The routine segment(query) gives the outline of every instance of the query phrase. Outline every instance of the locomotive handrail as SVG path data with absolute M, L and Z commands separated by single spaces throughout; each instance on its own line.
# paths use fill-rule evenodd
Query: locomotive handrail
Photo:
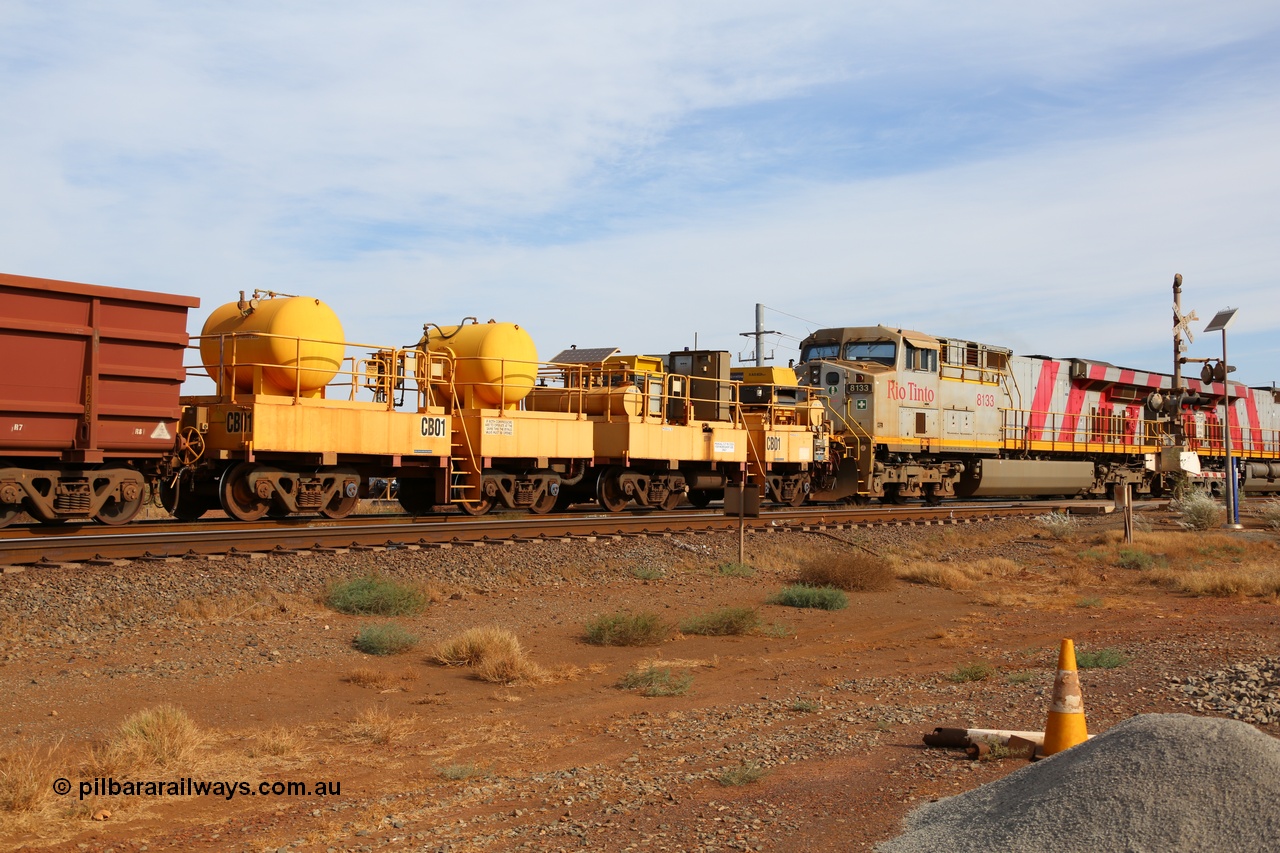
M 1044 450 L 1077 452 L 1146 453 L 1153 452 L 1166 445 L 1162 438 L 1166 433 L 1164 422 L 1105 412 L 1087 415 L 1010 408 L 1000 410 L 1002 415 L 1001 442 L 1007 449 L 1030 450 L 1034 446 Z

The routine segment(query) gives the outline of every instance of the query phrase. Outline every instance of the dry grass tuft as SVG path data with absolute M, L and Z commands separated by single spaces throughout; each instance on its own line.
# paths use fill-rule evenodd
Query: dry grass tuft
M 1052 574 L 1062 585 L 1070 587 L 1077 587 L 1091 585 L 1097 582 L 1095 575 L 1085 566 L 1074 563 L 1055 566 L 1052 570 Z
M 1173 590 L 1197 596 L 1229 597 L 1234 596 L 1280 596 L 1280 568 L 1234 568 L 1197 570 L 1158 569 L 1148 572 L 1145 576 L 1149 581 Z
M 475 676 L 481 680 L 491 683 L 511 685 L 520 684 L 530 685 L 544 683 L 548 680 L 548 674 L 545 669 L 529 660 L 522 650 L 516 654 L 488 657 L 475 664 L 473 668 Z
M 475 666 L 487 659 L 523 655 L 523 651 L 517 638 L 512 631 L 495 626 L 468 629 L 461 634 L 440 643 L 432 653 L 431 660 L 439 664 L 449 666 Z
M 378 689 L 389 688 L 396 682 L 411 682 L 418 679 L 419 673 L 411 667 L 406 667 L 397 672 L 388 672 L 367 667 L 358 667 L 342 678 L 355 686 Z
M 52 798 L 51 784 L 56 775 L 55 760 L 57 746 L 42 748 L 33 744 L 25 746 L 10 744 L 0 754 L 0 813 L 31 813 L 40 811 Z
M 175 616 L 191 621 L 217 624 L 239 620 L 252 621 L 262 621 L 274 618 L 280 614 L 299 611 L 308 605 L 303 599 L 282 594 L 273 590 L 264 590 L 253 594 L 244 593 L 215 597 L 203 597 L 179 601 L 174 608 Z
M 512 686 L 555 683 L 575 678 L 582 672 L 578 668 L 566 664 L 547 669 L 529 660 L 517 637 L 511 631 L 494 626 L 471 629 L 439 644 L 430 658 L 437 663 L 448 666 L 470 666 L 475 677 L 486 682 Z
M 883 557 L 858 551 L 827 557 L 809 559 L 801 565 L 796 577 L 797 583 L 814 587 L 832 587 L 847 591 L 875 591 L 890 588 L 895 578 L 894 567 Z
M 89 765 L 94 775 L 110 775 L 153 767 L 166 768 L 190 763 L 195 753 L 206 742 L 207 737 L 183 710 L 171 705 L 163 705 L 138 712 L 127 718 L 106 744 L 90 751 Z
M 248 756 L 252 758 L 266 757 L 287 758 L 301 757 L 304 753 L 304 747 L 308 740 L 306 736 L 298 731 L 280 726 L 273 726 L 272 728 L 256 734 L 246 751 Z
M 398 716 L 381 707 L 367 709 L 346 725 L 341 738 L 350 742 L 360 742 L 378 745 L 389 745 L 398 741 L 417 730 L 418 720 L 416 715 L 405 717 Z
M 973 578 L 975 572 L 980 577 L 1002 578 L 1020 572 L 1021 568 L 1017 563 L 1009 559 L 1001 557 L 988 557 L 968 563 L 963 570 L 967 576 Z
M 976 580 L 982 577 L 981 573 L 958 565 L 929 562 L 903 564 L 897 571 L 897 576 L 905 581 L 952 590 L 963 590 L 971 588 Z

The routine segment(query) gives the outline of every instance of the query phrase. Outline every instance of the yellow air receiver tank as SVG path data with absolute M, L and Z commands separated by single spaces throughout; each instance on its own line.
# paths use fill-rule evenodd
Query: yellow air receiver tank
M 476 323 L 447 327 L 428 326 L 426 336 L 418 346 L 434 353 L 449 354 L 453 359 L 453 384 L 465 407 L 514 409 L 534 386 L 538 367 L 536 346 L 528 333 L 517 324 L 490 321 L 483 324 Z
M 337 373 L 345 357 L 343 330 L 335 311 L 318 299 L 307 297 L 276 297 L 226 304 L 216 309 L 204 324 L 200 348 L 202 361 L 209 376 L 217 381 L 220 364 L 224 366 L 224 380 L 234 381 L 235 390 L 242 392 L 291 396 L 296 392 L 303 397 L 321 397 L 324 388 Z M 255 372 L 261 367 L 261 389 L 255 389 Z

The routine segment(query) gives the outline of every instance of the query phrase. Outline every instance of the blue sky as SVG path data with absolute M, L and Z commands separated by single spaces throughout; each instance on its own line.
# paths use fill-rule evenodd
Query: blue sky
M 1171 277 L 1185 275 L 1184 307 L 1207 319 L 1226 304 L 1242 309 L 1230 336 L 1237 377 L 1259 386 L 1280 379 L 1280 297 L 1280 5 L 1260 2 L 1079 2 L 1060 9 L 1022 3 L 844 2 L 450 3 L 8 2 L 0 13 L 0 271 L 192 294 L 204 300 L 192 331 L 215 306 L 255 287 L 318 296 L 333 305 L 353 342 L 400 345 L 416 339 L 423 323 L 494 317 L 526 325 L 546 358 L 570 344 L 655 352 L 694 344 L 747 354 L 756 301 L 769 305 L 770 349 L 783 364 L 810 327 L 883 323 L 1010 346 L 1019 352 L 1092 358 L 1169 371 Z M 1191 356 L 1214 356 L 1221 338 L 1198 334 Z

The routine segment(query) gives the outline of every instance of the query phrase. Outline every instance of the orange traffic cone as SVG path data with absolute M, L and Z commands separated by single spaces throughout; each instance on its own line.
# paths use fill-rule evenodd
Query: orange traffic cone
M 1046 756 L 1054 754 L 1083 742 L 1088 739 L 1083 703 L 1072 639 L 1064 639 L 1062 642 L 1050 709 L 1046 726 L 1041 754 Z

